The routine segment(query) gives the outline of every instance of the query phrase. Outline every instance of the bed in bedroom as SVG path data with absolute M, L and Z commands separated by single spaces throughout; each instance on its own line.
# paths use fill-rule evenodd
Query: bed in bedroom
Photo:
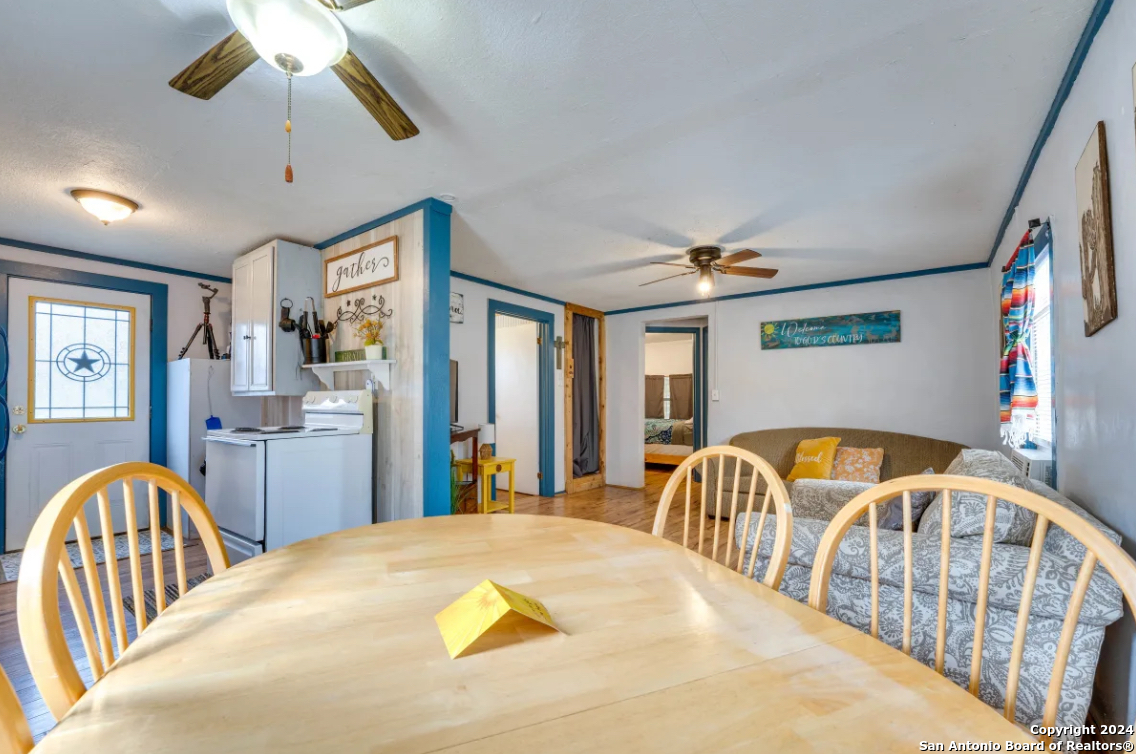
M 645 462 L 677 466 L 688 456 L 693 453 L 693 420 L 645 419 Z

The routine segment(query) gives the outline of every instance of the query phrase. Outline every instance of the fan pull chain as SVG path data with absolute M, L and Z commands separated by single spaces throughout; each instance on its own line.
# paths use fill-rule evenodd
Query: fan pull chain
M 289 70 L 287 73 L 288 84 L 287 103 L 287 117 L 285 127 L 288 142 L 287 149 L 287 163 L 285 171 L 285 180 L 288 184 L 293 182 L 293 171 L 291 163 L 291 143 L 292 139 L 291 135 L 292 129 L 291 120 L 292 98 L 292 74 Z

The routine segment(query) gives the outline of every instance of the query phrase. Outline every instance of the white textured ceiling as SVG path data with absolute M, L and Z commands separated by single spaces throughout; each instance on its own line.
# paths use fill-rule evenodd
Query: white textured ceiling
M 666 268 L 643 269 L 645 261 L 677 258 L 688 244 L 716 242 L 765 250 L 764 263 L 782 270 L 774 280 L 722 279 L 716 292 L 728 294 L 985 260 L 1012 191 L 1093 3 L 1089 0 L 607 0 L 380 0 L 342 15 L 354 50 L 421 128 L 418 138 L 393 143 L 330 71 L 295 81 L 293 185 L 283 183 L 285 80 L 260 60 L 209 103 L 170 90 L 167 80 L 232 29 L 221 0 L 55 0 L 3 3 L 0 18 L 0 236 L 216 274 L 228 274 L 233 256 L 275 236 L 314 243 L 430 195 L 455 193 L 454 269 L 604 310 L 693 298 L 691 277 L 639 288 Z M 79 210 L 66 192 L 77 185 L 115 191 L 139 201 L 142 212 L 106 229 Z

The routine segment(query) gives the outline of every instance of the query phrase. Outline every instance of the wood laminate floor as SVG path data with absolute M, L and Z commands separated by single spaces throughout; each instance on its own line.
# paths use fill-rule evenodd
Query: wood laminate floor
M 671 473 L 667 467 L 647 467 L 644 489 L 604 487 L 582 493 L 544 497 L 517 495 L 516 506 L 517 513 L 563 516 L 599 521 L 649 532 L 652 528 L 660 495 Z M 16 689 L 37 741 L 54 726 L 54 719 L 46 707 L 30 674 L 20 645 L 16 614 L 16 582 L 0 583 L 0 663 Z M 72 612 L 61 590 L 61 611 L 69 644 L 75 657 L 82 658 L 77 664 L 85 680 L 90 683 L 90 673 Z M 665 535 L 673 541 L 681 542 L 684 507 L 684 493 L 681 489 L 670 512 Z M 190 577 L 205 571 L 206 557 L 200 543 L 186 547 L 187 571 Z M 126 594 L 130 594 L 129 564 L 126 559 L 118 562 L 121 581 Z M 173 583 L 175 576 L 172 552 L 165 552 L 164 559 L 167 582 Z M 144 556 L 145 588 L 152 588 L 151 562 L 149 556 Z M 99 569 L 106 605 L 110 604 L 105 566 Z M 134 639 L 135 627 L 131 614 L 127 613 L 128 636 Z M 712 536 L 712 526 L 707 525 L 704 540 L 708 549 Z M 698 484 L 692 486 L 692 495 L 695 501 L 700 493 Z M 697 518 L 693 522 L 691 538 L 696 538 Z M 80 584 L 86 585 L 80 569 L 76 570 Z M 724 525 L 720 534 L 724 543 L 727 531 Z

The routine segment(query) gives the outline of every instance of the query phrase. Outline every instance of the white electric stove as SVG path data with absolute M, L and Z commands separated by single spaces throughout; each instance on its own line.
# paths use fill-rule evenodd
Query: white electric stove
M 206 436 L 206 502 L 218 525 L 233 563 L 297 541 L 373 522 L 373 409 L 369 390 L 309 392 L 303 399 L 303 425 L 279 427 L 242 427 L 209 431 Z

